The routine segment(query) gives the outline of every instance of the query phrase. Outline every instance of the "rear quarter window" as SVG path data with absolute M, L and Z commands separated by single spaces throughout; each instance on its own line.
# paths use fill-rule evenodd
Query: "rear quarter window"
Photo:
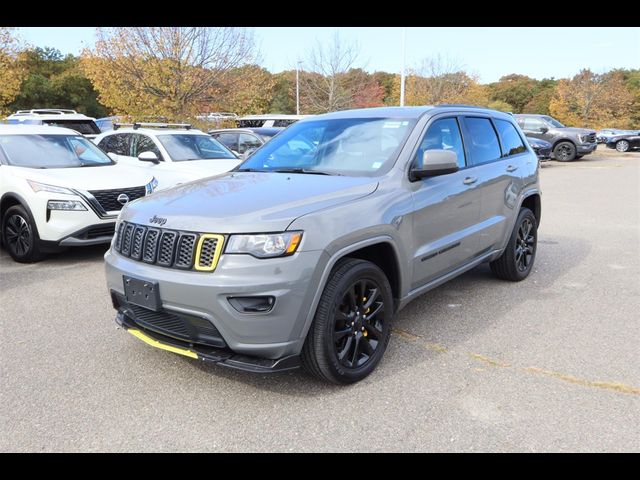
M 499 134 L 503 149 L 503 155 L 506 156 L 515 155 L 527 151 L 523 141 L 513 124 L 508 121 L 495 119 L 494 121 Z

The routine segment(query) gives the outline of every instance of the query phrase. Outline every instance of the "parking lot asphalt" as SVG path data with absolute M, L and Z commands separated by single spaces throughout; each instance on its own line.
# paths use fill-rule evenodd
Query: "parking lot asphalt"
M 389 348 L 377 370 L 361 383 L 347 387 L 328 386 L 299 371 L 268 375 L 245 374 L 152 348 L 117 328 L 104 280 L 102 246 L 71 250 L 31 265 L 16 264 L 0 249 L 0 324 L 1 328 L 0 451 L 495 451 L 640 451 L 640 153 L 617 154 L 601 150 L 569 165 L 551 161 L 542 168 L 543 209 L 535 271 L 521 283 L 498 281 L 485 264 L 417 299 L 397 315 Z

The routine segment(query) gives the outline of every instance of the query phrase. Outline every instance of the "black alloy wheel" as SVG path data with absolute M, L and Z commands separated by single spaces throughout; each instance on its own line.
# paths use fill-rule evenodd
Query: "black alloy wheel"
M 567 162 L 572 161 L 576 158 L 576 147 L 572 143 L 568 142 L 560 142 L 554 149 L 553 153 L 556 160 L 563 162 Z
M 390 338 L 392 320 L 394 312 L 394 300 L 390 284 L 385 274 L 376 264 L 362 259 L 344 258 L 339 261 L 333 269 L 322 294 L 311 325 L 301 352 L 302 365 L 305 370 L 320 379 L 339 384 L 348 384 L 362 380 L 374 370 L 384 354 Z
M 29 216 L 24 208 L 18 204 L 7 209 L 2 220 L 2 242 L 9 254 L 15 261 L 23 263 L 30 263 L 38 260 L 42 257 L 38 243 L 39 239 L 36 230 L 31 221 Z
M 380 287 L 374 280 L 364 279 L 353 283 L 344 294 L 335 315 L 334 338 L 334 345 L 337 358 L 341 365 L 347 368 L 354 368 L 364 366 L 372 357 L 376 349 L 384 340 L 384 316 L 385 304 L 380 291 Z

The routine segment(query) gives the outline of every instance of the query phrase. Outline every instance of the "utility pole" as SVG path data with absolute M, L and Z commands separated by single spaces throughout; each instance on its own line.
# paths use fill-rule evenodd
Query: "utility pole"
M 299 93 L 299 69 L 301 61 L 299 60 L 297 61 L 296 72 L 296 115 L 300 115 Z
M 402 34 L 402 64 L 401 75 L 400 98 L 400 106 L 404 106 L 405 92 L 405 64 L 406 42 L 406 27 L 404 27 Z

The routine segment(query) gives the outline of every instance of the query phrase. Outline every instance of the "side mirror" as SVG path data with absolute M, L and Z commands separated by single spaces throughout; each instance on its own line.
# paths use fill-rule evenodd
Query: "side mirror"
M 144 151 L 146 152 L 142 152 L 138 157 L 138 160 L 141 161 L 151 162 L 155 164 L 159 163 L 159 161 L 160 161 L 158 157 L 154 152 L 150 151 Z
M 459 170 L 457 154 L 451 150 L 439 150 L 428 150 L 423 153 L 422 165 L 411 170 L 410 175 L 410 181 L 416 181 L 426 177 L 443 175 L 455 172 Z
M 540 133 L 543 134 L 547 133 L 549 130 L 549 128 L 545 127 L 540 127 L 539 130 Z

